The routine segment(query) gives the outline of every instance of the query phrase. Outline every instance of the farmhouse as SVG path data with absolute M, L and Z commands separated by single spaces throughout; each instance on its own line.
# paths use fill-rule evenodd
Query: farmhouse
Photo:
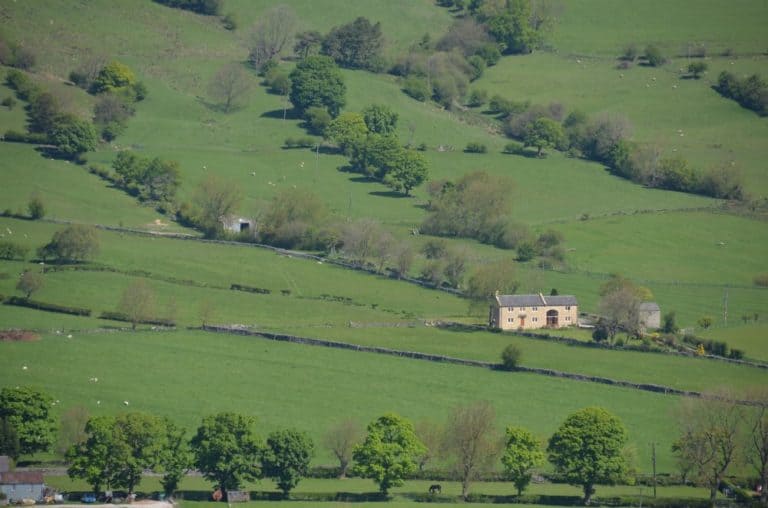
M 546 296 L 540 294 L 516 295 L 502 295 L 496 294 L 495 299 L 490 308 L 490 326 L 505 330 L 527 330 L 545 328 L 560 328 L 578 325 L 578 304 L 576 299 L 573 295 L 551 296 Z
M 42 501 L 44 490 L 43 476 L 42 472 L 24 471 L 26 472 L 4 472 L 0 473 L 0 492 L 4 493 L 10 503 L 15 503 L 20 502 L 24 499 L 31 499 L 37 501 Z
M 249 233 L 255 234 L 255 223 L 252 219 L 234 216 L 226 216 L 219 218 L 224 229 L 227 231 L 235 233 Z
M 660 306 L 655 302 L 641 302 L 638 309 L 640 323 L 643 328 L 648 329 L 657 329 L 661 327 Z

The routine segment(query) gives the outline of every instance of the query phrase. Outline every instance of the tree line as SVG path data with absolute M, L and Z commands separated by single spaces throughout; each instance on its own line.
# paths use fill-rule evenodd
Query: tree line
M 162 474 L 161 482 L 167 494 L 172 495 L 186 473 L 194 467 L 222 493 L 243 488 L 244 483 L 270 477 L 286 496 L 307 475 L 316 447 L 309 435 L 295 428 L 272 431 L 264 441 L 256 432 L 256 418 L 227 411 L 204 417 L 191 438 L 169 419 L 139 412 L 91 417 L 81 406 L 65 410 L 58 425 L 52 409 L 57 403 L 49 394 L 27 387 L 0 389 L 0 454 L 18 457 L 55 449 L 66 456 L 69 476 L 86 480 L 97 494 L 104 489 L 124 489 L 132 494 L 146 469 Z M 509 425 L 501 436 L 495 431 L 496 417 L 492 404 L 483 401 L 454 407 L 443 424 L 423 419 L 415 425 L 400 415 L 390 412 L 372 420 L 363 431 L 354 420 L 342 420 L 328 428 L 322 442 L 338 461 L 340 478 L 350 473 L 373 480 L 383 495 L 437 461 L 450 469 L 450 477 L 461 482 L 463 499 L 467 499 L 472 482 L 501 462 L 505 479 L 512 482 L 520 496 L 547 458 L 559 479 L 582 488 L 585 504 L 589 503 L 597 485 L 626 482 L 635 469 L 627 449 L 628 433 L 622 421 L 602 407 L 587 407 L 569 415 L 545 444 L 527 429 Z M 751 405 L 736 404 L 733 392 L 715 392 L 703 398 L 682 400 L 677 412 L 679 431 L 670 451 L 675 455 L 682 482 L 708 486 L 712 502 L 730 469 L 741 462 L 753 468 L 759 486 L 768 482 L 768 394 L 763 388 L 745 394 Z M 760 500 L 768 500 L 763 489 Z

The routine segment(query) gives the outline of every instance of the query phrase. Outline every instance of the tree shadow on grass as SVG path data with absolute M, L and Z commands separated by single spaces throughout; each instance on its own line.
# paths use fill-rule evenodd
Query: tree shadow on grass
M 282 120 L 284 117 L 284 110 L 281 108 L 275 110 L 267 111 L 261 114 L 260 117 L 265 118 L 277 119 Z M 285 111 L 285 120 L 297 120 L 301 119 L 298 115 L 295 109 L 292 108 Z
M 410 198 L 413 196 L 408 196 L 403 193 L 396 191 L 372 191 L 367 194 L 374 196 L 380 197 L 401 198 Z

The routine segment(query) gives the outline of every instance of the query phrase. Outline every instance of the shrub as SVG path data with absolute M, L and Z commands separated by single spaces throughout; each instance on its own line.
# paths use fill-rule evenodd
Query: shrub
M 477 142 L 469 142 L 465 147 L 464 151 L 468 153 L 487 153 L 487 145 Z
M 649 45 L 645 48 L 644 57 L 649 66 L 657 67 L 663 65 L 666 61 L 666 59 L 661 52 L 659 48 L 653 45 Z
M 496 44 L 490 43 L 484 45 L 477 50 L 475 54 L 480 57 L 484 59 L 488 67 L 495 65 L 499 61 L 501 57 L 501 53 L 498 48 Z
M 754 285 L 761 287 L 768 287 L 768 273 L 761 273 L 754 276 L 753 281 Z
M 406 79 L 403 84 L 403 90 L 406 94 L 415 99 L 422 102 L 426 101 L 431 97 L 432 93 L 425 79 L 420 77 L 412 76 Z
M 487 92 L 484 90 L 478 90 L 476 89 L 471 92 L 467 102 L 468 106 L 473 107 L 479 107 L 486 103 L 487 97 Z
M 10 70 L 6 76 L 6 84 L 11 88 L 16 91 L 16 94 L 19 99 L 27 101 L 33 96 L 40 93 L 41 89 L 24 73 L 18 70 Z
M 234 13 L 227 13 L 222 19 L 222 24 L 225 29 L 231 31 L 237 29 L 238 25 L 237 19 Z
M 305 113 L 305 118 L 307 126 L 312 132 L 321 136 L 330 122 L 331 122 L 332 118 L 329 112 L 323 107 L 312 106 L 307 109 Z
M 625 61 L 630 62 L 634 61 L 637 57 L 639 52 L 636 44 L 632 43 L 625 47 L 621 56 L 620 59 Z
M 0 259 L 10 260 L 17 259 L 24 260 L 27 253 L 29 249 L 24 246 L 11 241 L 5 240 L 0 240 Z
M 30 198 L 27 206 L 30 217 L 35 220 L 43 218 L 45 214 L 45 208 L 44 203 L 41 197 L 35 192 Z
M 445 240 L 439 239 L 430 239 L 423 245 L 422 252 L 427 259 L 436 259 L 444 257 L 447 251 L 448 246 Z
M 2 106 L 7 107 L 10 111 L 14 108 L 16 104 L 16 100 L 12 97 L 9 96 L 4 99 L 3 99 L 2 103 L 0 103 Z
M 501 356 L 502 364 L 502 368 L 509 371 L 514 370 L 519 364 L 522 356 L 522 352 L 520 348 L 514 344 L 510 344 L 503 349 Z
M 91 312 L 90 309 L 66 306 L 50 303 L 37 301 L 19 297 L 9 297 L 4 304 L 26 307 L 44 311 L 61 313 L 82 316 L 90 316 Z
M 743 359 L 744 355 L 744 351 L 737 349 L 731 349 L 728 356 L 729 358 L 739 360 Z
M 523 262 L 528 261 L 534 258 L 536 254 L 536 246 L 531 242 L 527 241 L 523 242 L 517 246 L 517 261 Z
M 36 144 L 46 144 L 48 141 L 48 135 L 44 133 L 25 133 L 12 130 L 7 130 L 3 136 L 3 139 L 8 142 L 14 142 Z
M 708 64 L 706 62 L 698 61 L 697 62 L 693 62 L 689 64 L 687 69 L 694 79 L 699 79 L 702 74 L 706 72 L 708 68 Z

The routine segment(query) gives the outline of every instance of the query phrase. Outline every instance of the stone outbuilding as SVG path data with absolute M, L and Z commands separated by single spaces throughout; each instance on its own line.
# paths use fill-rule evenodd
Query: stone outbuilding
M 642 327 L 647 330 L 652 329 L 659 329 L 661 326 L 661 317 L 659 305 L 655 302 L 641 302 L 638 308 L 639 320 Z
M 540 294 L 510 295 L 501 295 L 497 294 L 490 308 L 489 325 L 503 330 L 528 330 L 546 328 L 561 328 L 578 325 L 578 304 L 575 296 L 569 295 L 546 296 Z
M 22 502 L 22 500 L 29 499 L 39 502 L 43 500 L 45 487 L 42 472 L 37 471 L 9 472 L 0 472 L 0 492 L 4 493 L 11 504 Z

